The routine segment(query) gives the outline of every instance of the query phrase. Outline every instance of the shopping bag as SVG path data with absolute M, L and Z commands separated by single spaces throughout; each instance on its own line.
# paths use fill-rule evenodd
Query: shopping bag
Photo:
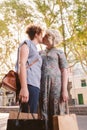
M 19 107 L 19 111 L 12 111 L 9 113 L 9 117 L 7 121 L 7 126 L 6 130 L 45 130 L 45 120 L 43 120 L 39 118 L 38 119 L 38 114 L 32 113 L 22 113 L 21 111 L 21 107 Z
M 9 115 L 9 119 L 7 121 L 7 129 L 5 130 L 45 130 L 45 120 L 39 119 L 38 118 L 38 114 L 26 113 L 24 113 L 20 112 L 19 118 L 18 116 L 18 112 L 14 111 L 11 111 Z
M 60 116 L 57 115 L 53 116 L 53 126 L 54 130 L 80 130 L 78 128 L 76 116 L 75 114 L 67 114 L 65 115 L 58 115 Z
M 38 114 L 34 113 L 26 113 L 20 112 L 19 117 L 16 116 L 18 116 L 18 112 L 16 111 L 10 111 L 9 114 L 9 119 L 18 119 L 16 118 L 21 119 L 38 119 L 39 118 Z
M 75 114 L 69 114 L 67 111 L 67 114 L 63 115 L 65 114 L 59 115 L 54 115 L 53 118 L 53 130 L 79 130 L 77 122 L 77 119 Z
M 45 121 L 40 119 L 8 119 L 7 124 L 7 129 L 5 130 L 45 130 Z

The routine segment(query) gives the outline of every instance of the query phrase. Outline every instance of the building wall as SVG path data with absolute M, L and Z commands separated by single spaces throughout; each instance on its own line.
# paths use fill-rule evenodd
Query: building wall
M 81 71 L 77 71 L 77 73 L 76 73 L 72 70 L 73 71 L 69 72 L 69 82 L 72 82 L 72 88 L 70 89 L 70 93 L 72 97 L 72 99 L 75 99 L 75 103 L 76 105 L 80 104 L 79 101 L 78 94 L 82 95 L 80 94 L 82 94 L 83 98 L 83 104 L 87 105 L 87 75 L 85 73 L 81 73 Z M 83 86 L 82 88 L 81 81 L 81 80 L 85 80 L 86 82 L 86 86 Z
M 74 89 L 72 88 L 70 92 L 71 92 L 72 98 L 73 100 L 74 98 L 76 102 L 74 103 L 79 104 L 79 100 L 78 102 L 79 98 L 78 100 L 78 94 L 82 94 L 83 96 L 83 104 L 87 105 L 87 87 L 85 88 L 80 88 Z

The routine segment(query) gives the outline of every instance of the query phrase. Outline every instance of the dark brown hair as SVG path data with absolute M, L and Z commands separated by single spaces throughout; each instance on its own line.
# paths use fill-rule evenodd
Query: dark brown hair
M 26 35 L 27 33 L 29 37 L 32 41 L 34 39 L 35 35 L 36 34 L 40 35 L 38 34 L 42 33 L 42 31 L 41 27 L 34 25 L 28 25 L 26 29 Z

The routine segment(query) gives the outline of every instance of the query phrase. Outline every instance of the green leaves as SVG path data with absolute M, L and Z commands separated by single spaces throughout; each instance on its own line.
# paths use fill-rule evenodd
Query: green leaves
M 40 0 L 42 1 L 36 0 L 25 0 L 27 1 L 21 0 L 4 0 L 0 5 L 0 36 L 1 42 L 0 51 L 2 55 L 2 46 L 4 46 L 4 53 L 1 63 L 3 63 L 7 64 L 7 62 L 10 56 L 16 51 L 19 44 L 21 42 L 24 35 L 26 25 L 27 25 L 30 23 L 37 23 L 37 24 L 42 26 L 45 28 L 52 28 L 60 30 L 64 38 L 64 40 L 61 46 L 63 48 L 66 55 L 69 63 L 72 65 L 77 64 L 75 63 L 80 62 L 82 66 L 83 66 L 87 67 L 87 3 L 86 1 L 76 0 L 71 1 L 63 0 Z M 10 64 L 14 65 L 13 62 Z

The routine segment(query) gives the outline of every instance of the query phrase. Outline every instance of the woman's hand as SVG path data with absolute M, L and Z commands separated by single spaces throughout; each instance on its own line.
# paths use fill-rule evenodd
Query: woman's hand
M 62 101 L 66 102 L 69 98 L 68 93 L 68 91 L 67 90 L 63 90 L 62 93 L 61 97 L 62 95 Z
M 20 99 L 22 103 L 24 103 L 28 102 L 29 98 L 29 93 L 28 88 L 21 88 L 19 96 L 19 101 Z

